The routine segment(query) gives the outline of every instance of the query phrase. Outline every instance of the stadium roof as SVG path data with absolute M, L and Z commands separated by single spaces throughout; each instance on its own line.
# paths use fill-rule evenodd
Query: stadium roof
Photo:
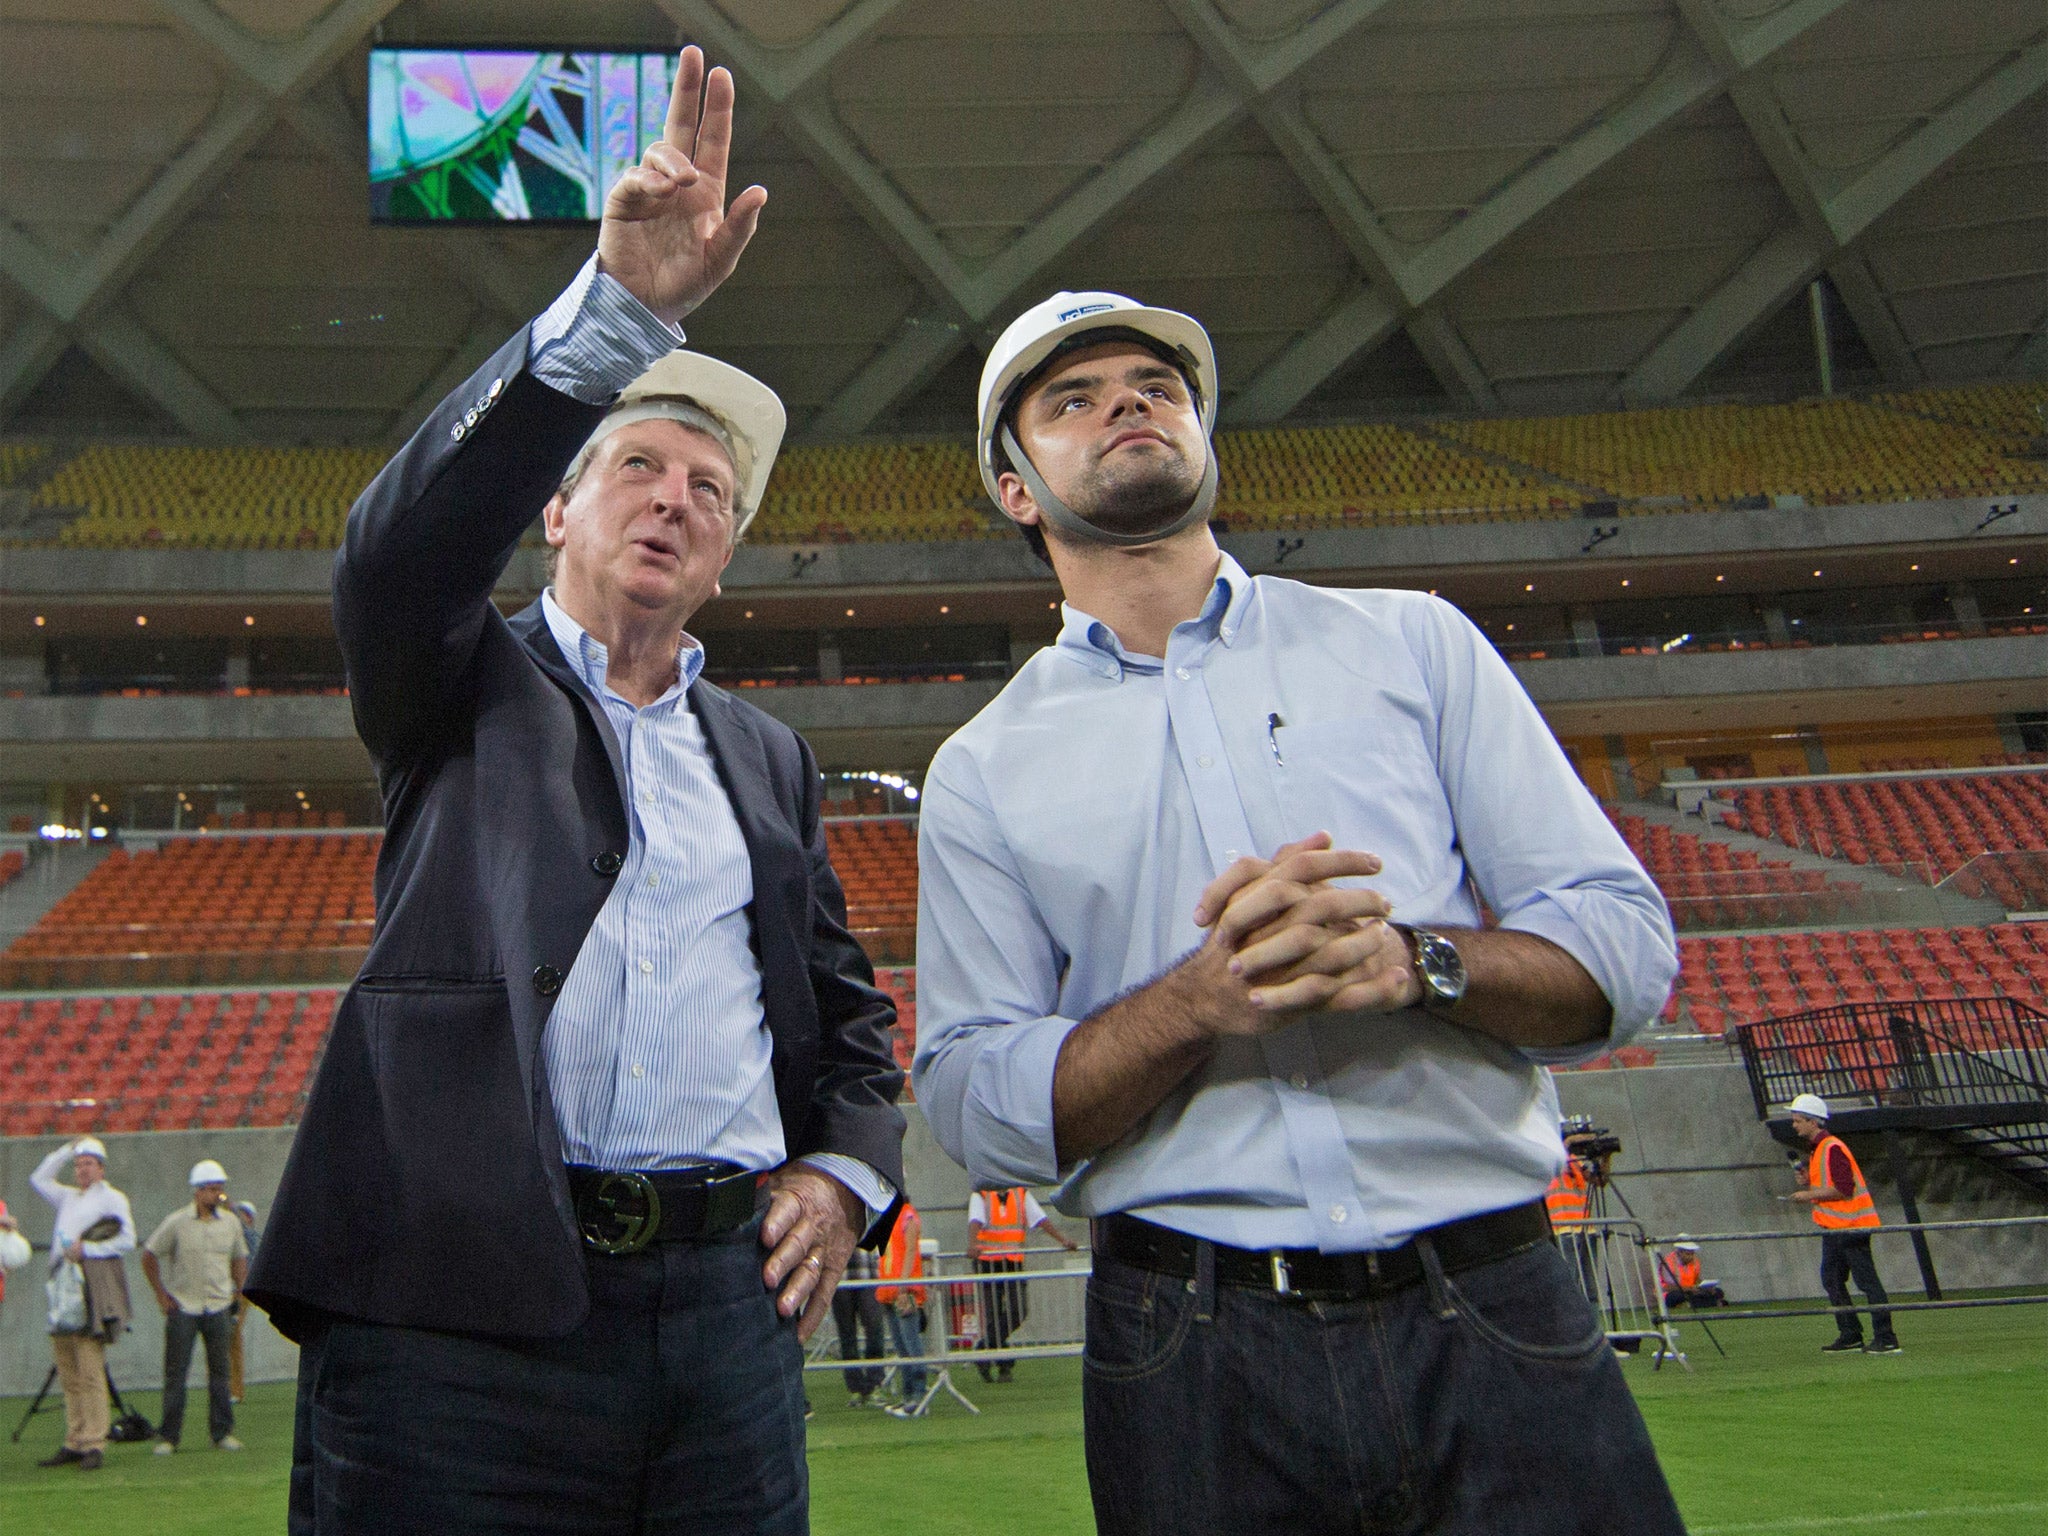
M 689 323 L 693 341 L 770 379 L 805 437 L 967 430 L 981 348 L 1012 314 L 1056 286 L 1116 288 L 1199 314 L 1217 335 L 1229 422 L 1247 424 L 1434 411 L 1538 411 L 1813 389 L 1809 285 L 1820 279 L 1842 381 L 1896 386 L 2048 372 L 2048 16 L 2036 0 L 900 0 L 677 0 L 590 7 L 501 0 L 13 0 L 0 22 L 8 123 L 0 155 L 0 431 L 166 433 L 219 442 L 379 442 L 401 434 L 565 282 L 591 247 L 588 227 L 394 229 L 370 223 L 365 137 L 367 43 L 636 48 L 696 41 L 740 78 L 735 186 L 759 179 L 772 196 L 757 243 L 732 283 Z

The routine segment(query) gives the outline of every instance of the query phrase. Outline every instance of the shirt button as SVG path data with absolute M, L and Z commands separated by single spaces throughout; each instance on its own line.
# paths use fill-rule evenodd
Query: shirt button
M 652 791 L 643 789 L 638 797 L 643 804 L 652 804 L 655 798 Z
M 645 1070 L 643 1064 L 637 1062 L 632 1064 L 631 1069 L 631 1076 L 636 1079 L 643 1078 L 645 1074 Z
M 639 963 L 639 969 L 644 974 L 651 974 L 654 968 L 652 961 L 647 959 L 642 959 Z
M 1197 760 L 1198 766 L 1205 769 L 1210 768 L 1213 764 L 1213 759 L 1209 754 L 1204 754 L 1199 756 Z
M 659 879 L 658 875 L 649 875 L 645 883 L 650 888 L 658 887 L 659 883 Z
M 1348 1218 L 1348 1212 L 1346 1206 L 1340 1203 L 1332 1206 L 1330 1212 L 1330 1220 L 1336 1224 L 1343 1224 Z
M 1176 677 L 1181 680 L 1189 680 L 1192 674 L 1188 668 L 1184 667 L 1180 667 L 1176 669 Z

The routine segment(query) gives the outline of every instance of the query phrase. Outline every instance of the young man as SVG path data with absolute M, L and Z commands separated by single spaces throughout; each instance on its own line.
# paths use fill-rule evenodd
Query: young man
M 895 1352 L 904 1362 L 899 1368 L 900 1401 L 887 1406 L 886 1411 L 898 1418 L 915 1417 L 921 1410 L 927 1382 L 922 1331 L 927 1294 L 925 1285 L 905 1283 L 920 1280 L 924 1277 L 921 1219 L 913 1204 L 904 1199 L 880 1258 L 879 1275 L 887 1283 L 875 1289 L 876 1300 L 885 1308 Z
M 1070 1253 L 1079 1246 L 1053 1223 L 1033 1194 L 1023 1187 L 972 1192 L 967 1210 L 969 1254 L 977 1273 L 994 1276 L 1018 1276 L 1014 1279 L 995 1278 L 978 1285 L 983 1327 L 979 1348 L 989 1351 L 1000 1351 L 1029 1317 L 1029 1284 L 1023 1279 L 1024 1255 L 1030 1231 L 1041 1230 Z M 976 1361 L 981 1380 L 1012 1381 L 1015 1360 L 1003 1359 L 996 1363 L 993 1377 L 990 1360 Z
M 934 758 L 922 799 L 918 1098 L 943 1146 L 984 1186 L 1060 1183 L 1059 1207 L 1095 1218 L 1084 1381 L 1088 1461 L 1098 1523 L 1121 1534 L 1385 1528 L 1443 1533 L 1682 1529 L 1640 1417 L 1598 1322 L 1550 1238 L 1541 1196 L 1564 1157 L 1546 1064 L 1609 1050 L 1657 1014 L 1677 967 L 1666 909 L 1496 653 L 1451 606 L 1412 592 L 1327 590 L 1245 573 L 1211 537 L 1217 370 L 1197 322 L 1108 293 L 1058 294 L 1007 329 L 983 370 L 979 433 L 985 486 L 1052 563 L 1067 600 L 1062 634 Z
M 1818 1094 L 1802 1093 L 1790 1104 L 1792 1130 L 1810 1149 L 1806 1186 L 1788 1198 L 1808 1206 L 1822 1233 L 1821 1281 L 1828 1299 L 1836 1306 L 1837 1338 L 1821 1348 L 1828 1353 L 1862 1352 L 1881 1355 L 1902 1354 L 1887 1307 L 1888 1295 L 1875 1267 L 1870 1234 L 1882 1223 L 1860 1168 L 1846 1144 L 1828 1130 L 1829 1106 Z M 1848 1283 L 1852 1276 L 1871 1308 L 1872 1337 L 1866 1346 L 1860 1320 L 1854 1309 Z
M 208 1380 L 208 1431 L 215 1448 L 235 1452 L 244 1448 L 233 1432 L 231 1346 L 241 1289 L 248 1273 L 249 1251 L 242 1222 L 226 1208 L 227 1175 L 219 1162 L 206 1158 L 193 1166 L 189 1178 L 193 1201 L 164 1218 L 143 1247 L 140 1263 L 165 1319 L 162 1410 L 157 1455 L 174 1454 L 181 1440 L 189 1368 L 196 1338 L 204 1341 Z
M 67 1263 L 82 1266 L 86 1259 L 119 1259 L 137 1245 L 128 1197 L 105 1180 L 106 1149 L 98 1137 L 86 1136 L 52 1150 L 31 1174 L 31 1185 L 57 1212 L 51 1246 L 51 1274 Z M 60 1449 L 37 1464 L 47 1467 L 75 1464 L 82 1472 L 100 1468 L 111 1419 L 105 1365 L 106 1338 L 88 1314 L 78 1326 L 52 1318 L 50 1339 L 65 1401 L 66 1433 Z M 56 1176 L 67 1160 L 72 1164 L 74 1185 L 63 1185 Z M 111 1229 L 111 1236 L 88 1240 L 86 1232 Z
M 843 892 L 827 858 L 816 760 L 793 731 L 701 679 L 705 650 L 687 631 L 760 503 L 785 425 L 781 402 L 758 379 L 681 346 L 680 323 L 735 269 L 767 197 L 757 186 L 726 202 L 733 82 L 683 50 L 663 138 L 609 192 L 594 256 L 563 296 L 440 406 L 353 507 L 335 573 L 335 617 L 356 717 L 387 806 L 375 941 L 335 1020 L 248 1287 L 302 1348 L 291 1517 L 294 1532 L 743 1531 L 794 1536 L 808 1528 L 801 1355 L 857 1240 L 880 1242 L 902 1181 L 891 1005 L 846 927 Z M 507 619 L 491 594 L 536 514 L 559 563 L 543 598 Z

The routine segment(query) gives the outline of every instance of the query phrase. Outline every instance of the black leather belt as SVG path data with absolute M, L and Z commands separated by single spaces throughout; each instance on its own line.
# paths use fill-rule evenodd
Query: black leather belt
M 572 1165 L 566 1168 L 578 1223 L 586 1248 L 613 1255 L 636 1253 L 656 1242 L 688 1241 L 727 1232 L 746 1224 L 756 1214 L 758 1174 L 727 1163 L 711 1163 L 685 1169 L 642 1172 L 605 1170 Z
M 1318 1300 L 1352 1300 L 1388 1294 L 1419 1282 L 1425 1273 L 1415 1239 L 1393 1249 L 1330 1255 L 1314 1249 L 1252 1250 L 1214 1243 L 1214 1278 L 1220 1284 Z M 1549 1240 L 1552 1233 L 1544 1203 L 1537 1201 L 1456 1221 L 1424 1231 L 1446 1274 L 1473 1268 Z M 1121 1213 L 1092 1223 L 1093 1251 L 1135 1267 L 1183 1278 L 1195 1277 L 1198 1240 L 1190 1235 Z

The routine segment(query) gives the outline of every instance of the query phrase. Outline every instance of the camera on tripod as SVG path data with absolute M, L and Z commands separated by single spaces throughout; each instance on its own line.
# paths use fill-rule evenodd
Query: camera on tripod
M 1570 1155 L 1590 1161 L 1610 1159 L 1622 1151 L 1622 1142 L 1609 1128 L 1593 1126 L 1589 1117 L 1580 1116 L 1567 1121 L 1562 1129 L 1563 1140 L 1567 1151 Z

